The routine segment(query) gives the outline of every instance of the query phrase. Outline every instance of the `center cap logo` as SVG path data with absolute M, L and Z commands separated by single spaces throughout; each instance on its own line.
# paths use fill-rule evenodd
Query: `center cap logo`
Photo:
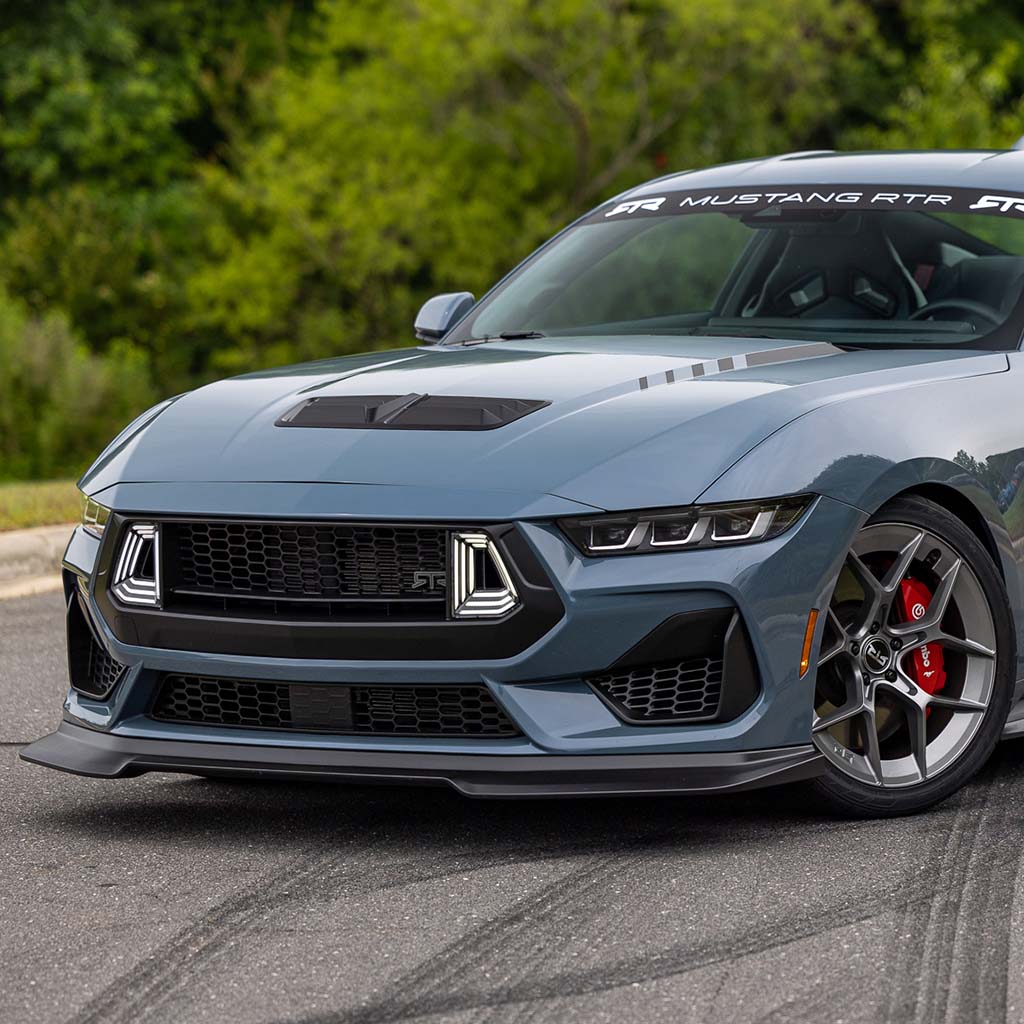
M 868 667 L 875 671 L 881 671 L 888 667 L 890 660 L 890 650 L 888 644 L 883 640 L 876 637 L 867 642 L 864 648 L 864 659 Z

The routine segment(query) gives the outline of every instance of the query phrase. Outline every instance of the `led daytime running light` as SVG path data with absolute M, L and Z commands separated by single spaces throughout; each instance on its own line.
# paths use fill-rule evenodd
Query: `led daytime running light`
M 810 494 L 800 496 L 712 506 L 695 506 L 645 512 L 615 514 L 560 521 L 561 528 L 584 554 L 595 556 L 641 553 L 715 547 L 751 543 L 775 537 L 792 527 L 801 517 L 814 498 Z

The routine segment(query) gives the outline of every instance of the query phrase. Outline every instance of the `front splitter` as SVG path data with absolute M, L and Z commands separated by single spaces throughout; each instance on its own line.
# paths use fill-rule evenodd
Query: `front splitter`
M 582 795 L 701 793 L 737 791 L 807 779 L 820 775 L 826 762 L 812 745 L 729 753 L 575 755 L 502 755 L 375 752 L 331 747 L 311 748 L 123 737 L 62 722 L 57 731 L 28 745 L 20 753 L 22 760 L 71 773 L 96 778 L 124 778 L 154 771 L 203 775 L 347 781 L 357 783 L 450 785 L 465 795 L 481 797 L 552 797 Z

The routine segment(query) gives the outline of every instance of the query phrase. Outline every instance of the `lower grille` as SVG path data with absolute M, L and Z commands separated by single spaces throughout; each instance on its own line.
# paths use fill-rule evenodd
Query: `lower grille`
M 244 728 L 387 735 L 502 737 L 519 735 L 519 731 L 484 686 L 433 686 L 417 685 L 400 687 L 286 683 L 258 680 L 241 680 L 192 675 L 165 675 L 150 716 L 162 721 Z
M 696 657 L 666 663 L 635 666 L 589 678 L 588 682 L 629 721 L 648 722 L 677 722 L 713 719 L 718 713 L 722 692 L 723 658 Z

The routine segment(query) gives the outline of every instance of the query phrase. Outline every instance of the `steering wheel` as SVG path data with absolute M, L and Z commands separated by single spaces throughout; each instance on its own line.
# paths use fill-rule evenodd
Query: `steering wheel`
M 927 319 L 936 312 L 954 310 L 974 315 L 989 321 L 993 327 L 999 327 L 1005 318 L 995 309 L 983 303 L 969 299 L 961 299 L 951 298 L 928 303 L 910 314 L 908 319 L 912 321 Z

